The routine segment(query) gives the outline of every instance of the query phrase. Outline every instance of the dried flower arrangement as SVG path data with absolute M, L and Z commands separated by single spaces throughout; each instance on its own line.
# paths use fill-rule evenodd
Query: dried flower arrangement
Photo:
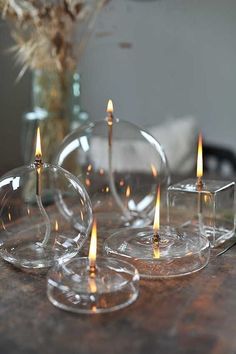
M 83 38 L 79 38 L 78 45 L 76 49 L 77 55 L 80 51 L 89 34 L 88 25 L 104 3 L 104 0 L 14 0 L 0 0 L 0 11 L 4 19 L 11 23 L 13 27 L 12 35 L 16 43 L 12 49 L 16 54 L 17 62 L 23 66 L 19 76 L 21 77 L 29 67 L 30 69 L 51 68 L 61 71 L 74 68 L 76 63 L 75 48 L 75 44 L 73 41 L 73 31 L 76 24 L 87 27 L 83 34 Z
M 12 35 L 15 41 L 15 45 L 10 49 L 16 56 L 16 61 L 21 67 L 18 79 L 22 77 L 28 68 L 33 71 L 33 99 L 34 107 L 42 109 L 47 113 L 46 118 L 37 122 L 41 129 L 45 161 L 52 162 L 56 149 L 63 139 L 70 131 L 72 120 L 73 107 L 71 103 L 72 81 L 76 70 L 77 62 L 92 30 L 96 15 L 107 0 L 0 0 L 0 14 L 10 25 Z M 34 141 L 30 142 L 32 151 L 30 153 L 33 158 L 34 150 Z M 37 135 L 31 132 L 31 136 Z

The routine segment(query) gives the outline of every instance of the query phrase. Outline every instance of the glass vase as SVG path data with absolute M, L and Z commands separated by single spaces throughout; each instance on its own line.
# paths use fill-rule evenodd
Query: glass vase
M 80 81 L 80 76 L 76 71 L 40 70 L 34 70 L 32 81 L 32 95 L 33 111 L 25 114 L 23 122 L 22 143 L 24 163 L 28 163 L 34 160 L 34 156 L 36 129 L 39 125 L 41 131 L 42 147 L 43 151 L 44 161 L 51 163 L 56 150 L 64 138 L 69 132 L 88 120 L 88 114 L 81 110 L 80 99 L 81 88 Z

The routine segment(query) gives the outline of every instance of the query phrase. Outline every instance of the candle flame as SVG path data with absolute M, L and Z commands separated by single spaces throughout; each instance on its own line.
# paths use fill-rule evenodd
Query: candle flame
M 35 156 L 36 158 L 41 159 L 42 155 L 41 143 L 40 128 L 38 127 L 37 129 L 36 144 Z
M 200 178 L 203 176 L 203 157 L 202 140 L 202 135 L 200 132 L 198 140 L 198 145 L 197 162 L 197 177 Z
M 125 194 L 127 198 L 129 198 L 131 194 L 131 189 L 129 185 L 128 185 L 126 189 L 126 193 Z
M 114 111 L 113 103 L 111 99 L 109 99 L 107 106 L 107 113 L 111 113 L 111 115 Z
M 97 225 L 96 220 L 94 220 L 92 228 L 91 237 L 89 252 L 89 263 L 90 269 L 94 269 L 96 266 L 96 261 L 97 243 Z
M 93 265 L 91 262 L 91 259 L 89 258 L 90 266 L 90 273 L 88 281 L 89 288 L 89 292 L 90 290 L 91 294 L 95 294 L 97 292 L 96 277 L 95 269 L 96 255 L 96 244 L 95 247 L 95 257 Z M 91 250 L 93 240 L 92 242 L 92 239 L 93 235 L 95 235 L 95 243 L 96 241 L 97 243 L 96 236 L 96 232 L 94 233 L 94 226 L 96 231 L 96 228 L 96 221 L 94 221 L 93 225 L 91 240 L 90 246 L 90 250 Z M 92 312 L 96 312 L 97 309 L 96 304 L 96 298 L 94 297 L 92 298 L 91 296 L 91 300 L 93 300 L 93 302 L 91 308 Z M 90 258 L 90 253 L 89 251 L 89 256 Z
M 151 168 L 153 176 L 156 177 L 157 177 L 158 173 L 157 174 L 157 170 L 153 164 L 151 164 Z
M 153 228 L 155 234 L 157 234 L 160 228 L 160 186 L 158 186 L 157 195 L 155 211 L 154 221 Z

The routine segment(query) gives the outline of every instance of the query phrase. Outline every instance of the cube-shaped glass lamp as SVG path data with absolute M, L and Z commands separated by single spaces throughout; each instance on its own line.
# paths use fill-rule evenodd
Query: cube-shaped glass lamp
M 168 207 L 169 223 L 172 225 L 179 225 L 187 227 L 192 227 L 208 238 L 212 247 L 216 247 L 230 238 L 234 236 L 235 228 L 234 213 L 235 215 L 234 205 L 235 183 L 233 182 L 218 181 L 214 180 L 204 180 L 201 187 L 197 186 L 196 179 L 188 179 L 172 185 L 168 187 Z

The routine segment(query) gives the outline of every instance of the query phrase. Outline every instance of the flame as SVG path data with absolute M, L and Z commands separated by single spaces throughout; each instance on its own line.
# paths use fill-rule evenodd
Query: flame
M 109 189 L 108 185 L 105 190 L 105 192 L 107 192 L 108 193 L 110 189 Z
M 8 212 L 8 217 L 9 221 L 12 221 L 12 217 L 10 212 Z
M 40 132 L 40 128 L 38 127 L 37 129 L 36 144 L 35 157 L 39 158 L 40 160 L 42 156 L 41 141 Z
M 92 165 L 90 163 L 87 168 L 87 170 L 89 173 L 92 169 Z
M 129 198 L 131 194 L 131 189 L 129 185 L 128 185 L 126 189 L 126 193 L 125 194 L 127 198 Z
M 157 170 L 153 164 L 151 164 L 151 168 L 153 176 L 156 177 L 157 177 L 158 173 L 157 174 Z
M 107 107 L 107 113 L 111 113 L 111 115 L 114 111 L 113 103 L 111 99 L 109 99 Z
M 160 228 L 160 186 L 158 186 L 157 195 L 156 203 L 155 212 L 154 220 L 153 229 L 155 233 L 159 233 L 158 232 Z
M 30 215 L 31 213 L 30 209 L 29 208 L 28 206 L 27 209 L 27 214 Z
M 56 219 L 55 224 L 55 231 L 57 232 L 59 229 L 58 221 Z
M 96 260 L 97 244 L 97 227 L 96 220 L 94 220 L 92 228 L 91 237 L 89 252 L 89 263 L 90 269 L 95 268 L 96 264 Z
M 97 291 L 96 278 L 95 268 L 96 262 L 96 250 L 97 238 L 97 234 L 96 221 L 94 221 L 92 230 L 90 247 L 89 254 L 90 271 L 89 280 L 88 278 L 89 291 L 93 294 L 95 294 Z M 93 298 L 93 303 L 91 308 L 92 312 L 96 312 L 97 309 L 96 304 L 96 300 L 97 299 Z M 90 258 L 91 256 L 94 258 Z
M 197 162 L 197 177 L 200 178 L 203 176 L 203 157 L 202 140 L 202 135 L 200 132 L 198 140 L 198 145 Z

